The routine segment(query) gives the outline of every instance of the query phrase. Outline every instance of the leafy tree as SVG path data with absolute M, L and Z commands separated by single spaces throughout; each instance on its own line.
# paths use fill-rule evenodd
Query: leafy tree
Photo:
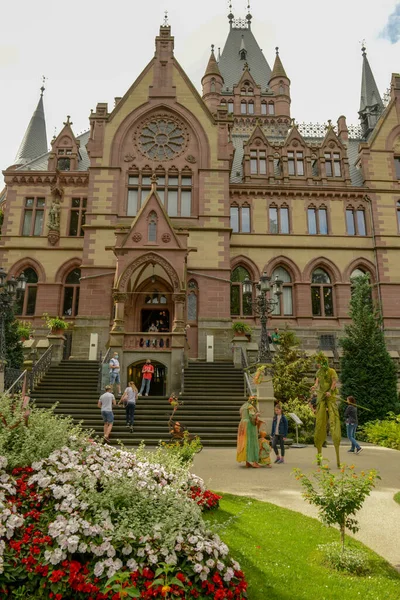
M 15 319 L 15 316 L 12 308 L 4 296 L 8 292 L 3 292 L 0 296 L 0 308 L 4 322 L 5 346 L 5 355 L 8 366 L 14 368 L 20 368 L 23 362 L 23 358 L 22 343 L 21 344 L 18 328 L 18 323 Z
M 285 330 L 279 334 L 279 345 L 274 357 L 273 366 L 273 377 L 274 395 L 277 400 L 284 401 L 296 398 L 303 399 L 308 398 L 310 391 L 310 382 L 307 375 L 312 368 L 313 363 L 313 359 L 306 356 L 299 348 L 299 341 L 293 331 Z
M 346 336 L 340 342 L 343 349 L 343 356 L 341 362 L 341 394 L 343 399 L 352 394 L 360 406 L 364 406 L 370 410 L 359 410 L 358 416 L 360 423 L 385 417 L 389 411 L 395 411 L 398 406 L 397 395 L 397 369 L 386 348 L 381 318 L 372 301 L 372 290 L 368 276 L 360 276 L 353 279 L 352 294 L 350 308 L 351 324 L 345 327 Z

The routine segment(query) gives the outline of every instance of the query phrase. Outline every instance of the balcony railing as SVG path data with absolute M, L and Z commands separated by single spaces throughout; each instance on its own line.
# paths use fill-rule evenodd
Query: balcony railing
M 171 332 L 164 333 L 152 332 L 137 332 L 133 333 L 129 333 L 124 335 L 124 350 L 159 351 L 169 351 L 171 348 L 171 342 L 172 336 Z

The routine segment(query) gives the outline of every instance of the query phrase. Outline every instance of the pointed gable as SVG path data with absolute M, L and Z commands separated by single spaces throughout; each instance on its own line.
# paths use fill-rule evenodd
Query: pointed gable
M 308 147 L 304 139 L 300 133 L 295 123 L 294 122 L 288 132 L 287 136 L 285 140 L 284 145 L 286 147 L 296 145 L 292 143 L 297 141 L 303 148 L 304 148 Z
M 136 216 L 128 233 L 123 236 L 119 240 L 117 235 L 116 249 L 136 249 L 139 247 L 147 247 L 156 248 L 159 250 L 180 250 L 186 247 L 183 241 L 175 230 L 162 202 L 156 190 L 155 179 L 153 175 L 152 180 L 152 188 Z
M 69 114 L 63 128 L 57 136 L 51 142 L 52 149 L 49 156 L 48 167 L 49 170 L 72 171 L 78 170 L 79 149 L 80 143 L 76 138 L 72 130 L 72 123 Z

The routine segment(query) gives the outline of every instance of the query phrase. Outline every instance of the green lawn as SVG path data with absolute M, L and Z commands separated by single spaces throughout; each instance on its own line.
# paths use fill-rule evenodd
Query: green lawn
M 244 497 L 225 495 L 220 502 L 220 509 L 205 514 L 206 521 L 217 527 L 217 532 L 228 545 L 235 559 L 239 561 L 249 583 L 248 594 L 249 600 L 356 600 L 400 600 L 400 575 L 378 555 L 370 551 L 374 567 L 370 575 L 363 577 L 354 577 L 329 570 L 321 562 L 321 555 L 317 549 L 317 545 L 339 540 L 339 534 L 336 530 L 326 528 L 316 520 L 276 506 Z M 351 539 L 351 544 L 366 548 Z
M 400 492 L 396 493 L 394 496 L 394 500 L 398 503 L 400 504 Z

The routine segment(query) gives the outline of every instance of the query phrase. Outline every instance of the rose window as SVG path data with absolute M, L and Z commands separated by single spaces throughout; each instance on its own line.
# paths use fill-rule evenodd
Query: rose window
M 162 161 L 171 159 L 180 154 L 184 149 L 186 145 L 186 135 L 182 126 L 173 120 L 166 118 L 159 118 L 149 121 L 144 125 L 139 133 L 137 140 L 140 151 L 149 158 Z

